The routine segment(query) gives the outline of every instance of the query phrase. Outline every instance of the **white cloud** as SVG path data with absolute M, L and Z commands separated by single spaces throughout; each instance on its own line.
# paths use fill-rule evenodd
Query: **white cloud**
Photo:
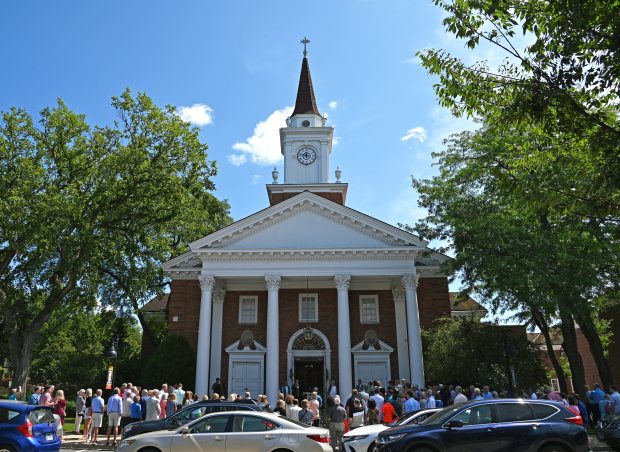
M 189 122 L 200 127 L 211 124 L 213 121 L 213 109 L 205 104 L 194 104 L 190 107 L 184 106 L 178 107 L 177 113 L 183 121 Z
M 249 157 L 253 163 L 261 165 L 272 165 L 281 161 L 279 129 L 286 126 L 285 120 L 291 115 L 294 107 L 286 107 L 270 114 L 267 119 L 258 123 L 255 127 L 252 136 L 247 138 L 245 142 L 238 142 L 233 145 L 232 148 L 243 153 L 235 156 L 235 161 L 239 162 L 238 165 L 245 163 L 245 156 Z M 228 159 L 231 160 L 231 155 Z M 240 160 L 243 156 L 243 161 Z
M 239 166 L 245 163 L 246 161 L 246 155 L 244 154 L 232 154 L 228 155 L 228 160 L 231 164 L 235 166 Z
M 426 130 L 422 127 L 414 127 L 416 128 L 409 129 L 403 137 L 401 137 L 401 141 L 405 142 L 409 141 L 413 139 L 417 140 L 420 142 L 424 142 L 426 138 L 427 134 Z
M 337 146 L 340 142 L 340 137 L 338 136 L 334 136 L 332 142 L 332 144 L 333 146 Z
M 338 107 L 338 102 L 336 101 L 331 101 L 328 105 L 330 109 L 334 110 L 335 109 Z

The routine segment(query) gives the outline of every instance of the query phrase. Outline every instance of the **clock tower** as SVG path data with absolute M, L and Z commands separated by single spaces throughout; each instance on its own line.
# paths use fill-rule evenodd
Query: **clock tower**
M 347 184 L 342 184 L 339 179 L 340 171 L 337 171 L 337 179 L 334 183 L 330 183 L 329 170 L 329 159 L 332 149 L 334 128 L 326 125 L 327 118 L 320 114 L 317 106 L 308 62 L 306 45 L 311 41 L 305 38 L 301 41 L 304 46 L 303 58 L 295 106 L 292 114 L 286 121 L 286 127 L 280 129 L 280 138 L 281 152 L 284 158 L 284 184 L 279 184 L 274 169 L 274 182 L 267 185 L 270 201 L 272 205 L 303 191 L 309 191 L 337 202 L 343 205 L 346 196 Z

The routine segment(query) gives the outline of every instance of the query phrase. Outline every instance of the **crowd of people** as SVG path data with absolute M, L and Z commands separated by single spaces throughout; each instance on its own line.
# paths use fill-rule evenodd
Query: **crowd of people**
M 472 400 L 503 398 L 510 396 L 504 391 L 496 392 L 486 385 L 479 388 L 473 385 L 466 388 L 456 385 L 445 386 L 441 384 L 424 388 L 399 380 L 387 385 L 375 381 L 364 384 L 360 381 L 346 398 L 339 397 L 335 382 L 331 381 L 325 394 L 321 394 L 316 387 L 310 392 L 302 392 L 297 379 L 291 388 L 286 385 L 282 387 L 277 401 L 271 405 L 266 395 L 256 395 L 255 400 L 265 405 L 266 409 L 308 425 L 317 426 L 323 425 L 329 429 L 333 448 L 342 450 L 342 437 L 347 430 L 370 424 L 390 424 L 406 414 L 426 409 L 439 408 Z M 183 388 L 182 382 L 175 385 L 163 384 L 160 389 L 145 389 L 126 382 L 113 390 L 105 402 L 102 389 L 79 389 L 76 398 L 76 413 L 74 433 L 83 435 L 83 440 L 90 444 L 98 444 L 104 414 L 109 418 L 105 444 L 116 444 L 121 429 L 134 421 L 162 419 L 171 416 L 183 407 L 199 401 L 212 399 L 234 401 L 239 398 L 252 399 L 251 393 L 226 395 L 219 379 L 211 386 L 212 392 L 201 396 Z M 582 397 L 577 394 L 563 394 L 548 387 L 521 393 L 522 398 L 554 400 L 563 403 L 577 416 L 581 416 L 584 428 L 594 424 L 605 414 L 620 413 L 620 395 L 614 385 L 606 392 L 596 383 L 591 391 L 586 385 Z M 31 404 L 50 406 L 64 424 L 67 403 L 63 391 L 50 386 L 36 386 L 27 401 Z M 10 397 L 15 398 L 24 397 L 20 389 L 11 392 Z

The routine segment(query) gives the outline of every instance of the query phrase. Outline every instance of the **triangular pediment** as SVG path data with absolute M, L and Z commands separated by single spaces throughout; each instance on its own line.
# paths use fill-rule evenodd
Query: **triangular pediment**
M 304 192 L 294 197 L 263 210 L 190 244 L 191 250 L 195 252 L 208 249 L 237 250 L 249 251 L 254 250 L 334 249 L 375 249 L 391 247 L 408 247 L 425 248 L 427 243 L 416 236 L 364 214 L 328 200 L 309 192 Z

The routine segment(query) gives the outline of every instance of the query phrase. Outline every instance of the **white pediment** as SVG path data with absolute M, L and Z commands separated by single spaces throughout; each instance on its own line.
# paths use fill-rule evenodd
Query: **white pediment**
M 340 249 L 376 249 L 390 247 L 417 247 L 424 248 L 428 244 L 414 235 L 349 208 L 325 199 L 309 192 L 304 192 L 290 199 L 277 204 L 237 222 L 189 245 L 193 252 L 210 249 L 251 251 L 250 250 Z

